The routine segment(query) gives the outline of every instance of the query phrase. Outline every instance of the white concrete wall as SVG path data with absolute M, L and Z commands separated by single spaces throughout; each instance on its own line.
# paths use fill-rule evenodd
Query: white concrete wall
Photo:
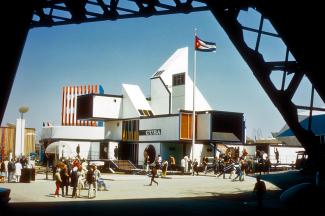
M 138 156 L 138 164 L 139 166 L 143 166 L 144 164 L 144 150 L 145 150 L 147 146 L 151 145 L 154 146 L 154 147 L 156 151 L 156 158 L 159 153 L 160 155 L 161 150 L 160 147 L 160 143 L 139 143 Z
M 161 134 L 159 135 L 145 135 L 139 136 L 139 140 L 142 141 L 162 141 L 179 140 L 179 116 L 171 116 L 167 117 L 156 118 L 144 119 L 140 119 L 139 126 L 140 130 L 161 129 Z
M 211 127 L 211 114 L 209 113 L 205 113 L 203 114 L 198 114 L 197 119 L 197 126 L 198 124 L 197 131 L 197 139 L 200 140 L 208 140 L 210 139 Z
M 53 139 L 80 139 L 95 140 L 104 139 L 104 132 L 105 128 L 103 127 L 83 126 L 51 126 L 49 127 L 43 127 L 42 130 L 42 139 L 52 138 Z
M 108 152 L 108 159 L 112 160 L 116 160 L 117 158 L 114 157 L 114 152 L 115 146 L 118 146 L 118 142 L 109 142 L 109 146 L 108 149 L 109 147 Z
M 296 162 L 297 152 L 300 151 L 304 151 L 305 149 L 301 147 L 288 147 L 280 146 L 274 147 L 276 146 L 270 146 L 269 149 L 269 155 L 271 162 L 272 163 L 276 163 L 275 155 L 274 151 L 276 147 L 277 148 L 279 152 L 279 162 L 283 164 L 289 164 L 294 163 Z
M 108 118 L 115 119 L 120 118 L 120 116 L 122 109 L 122 98 L 118 97 L 100 96 L 94 96 L 93 99 L 93 117 L 104 118 Z
M 106 121 L 105 124 L 105 136 L 104 134 L 105 139 L 116 140 L 122 140 L 122 121 Z
M 73 158 L 77 156 L 76 149 L 79 143 L 80 147 L 80 157 L 83 159 L 99 159 L 99 147 L 100 143 L 99 142 L 81 141 L 60 141 L 62 144 L 58 149 L 58 155 L 60 159 L 62 156 L 62 149 L 63 151 L 63 156 Z M 64 147 L 63 147 L 63 143 L 66 146 Z
M 122 118 L 132 118 L 139 117 L 140 115 L 139 113 L 135 108 L 132 103 L 130 99 L 125 92 L 126 91 L 122 91 L 123 95 L 122 115 Z
M 88 159 L 96 160 L 100 159 L 100 142 L 91 142 L 90 149 L 90 155 L 87 156 L 91 158 Z
M 189 76 L 186 76 L 185 89 L 186 93 L 185 98 L 185 109 L 188 110 L 193 110 L 193 82 Z M 195 107 L 196 111 L 201 111 L 212 110 L 211 106 L 209 104 L 200 91 L 196 86 L 195 93 L 196 91 L 195 98 Z
M 172 55 L 155 73 L 158 71 L 164 70 L 160 77 L 162 78 L 165 83 L 170 89 L 171 91 L 172 83 L 172 76 L 173 74 L 182 73 L 188 73 L 188 47 L 184 47 L 184 48 L 177 49 Z
M 172 77 L 174 74 L 183 73 L 187 74 L 188 72 L 188 47 L 177 49 L 168 59 L 153 75 L 158 71 L 164 71 L 160 76 L 161 78 L 167 86 L 172 95 L 171 105 L 172 109 L 172 113 L 177 113 L 179 108 L 180 109 L 184 109 L 184 99 L 185 101 L 184 94 L 184 90 L 181 90 L 181 87 L 172 87 Z M 153 103 L 156 109 L 157 105 L 155 101 L 156 99 L 155 97 L 160 95 L 153 94 L 155 95 L 151 95 L 151 100 L 155 102 Z M 161 89 L 160 91 L 166 91 Z M 160 88 L 163 87 L 164 86 L 160 86 Z
M 177 85 L 172 87 L 172 113 L 178 113 L 180 109 L 185 109 L 185 85 Z
M 194 155 L 193 153 L 192 144 L 191 147 L 190 158 L 192 159 L 192 153 L 194 157 L 193 158 L 196 159 L 197 159 L 197 160 L 200 164 L 202 155 L 204 148 L 203 150 L 204 145 L 203 144 L 199 144 L 197 142 L 194 146 Z
M 149 102 L 153 111 L 156 114 L 154 115 L 168 114 L 169 112 L 169 94 L 167 90 L 162 82 L 159 78 L 155 78 L 157 79 L 151 79 L 151 101 Z

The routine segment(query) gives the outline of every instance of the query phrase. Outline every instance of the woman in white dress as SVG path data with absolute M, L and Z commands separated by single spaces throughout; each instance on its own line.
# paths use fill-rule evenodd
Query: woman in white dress
M 19 161 L 18 159 L 17 162 L 15 164 L 15 172 L 16 182 L 20 182 L 21 173 L 22 167 L 22 165 Z

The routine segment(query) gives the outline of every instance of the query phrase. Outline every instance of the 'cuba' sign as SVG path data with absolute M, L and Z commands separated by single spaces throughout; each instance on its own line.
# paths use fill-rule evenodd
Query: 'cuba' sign
M 161 129 L 150 129 L 148 130 L 139 130 L 139 135 L 142 136 L 158 135 L 161 135 Z

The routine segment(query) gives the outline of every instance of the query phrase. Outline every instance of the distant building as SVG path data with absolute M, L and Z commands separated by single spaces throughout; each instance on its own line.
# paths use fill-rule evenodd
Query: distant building
M 44 127 L 42 131 L 43 141 L 48 142 L 59 141 L 68 143 L 73 150 L 80 143 L 80 155 L 85 158 L 92 159 L 115 159 L 114 148 L 118 145 L 119 153 L 119 159 L 128 159 L 138 165 L 143 165 L 144 155 L 148 153 L 152 161 L 159 153 L 164 160 L 173 154 L 178 164 L 185 155 L 192 157 L 193 152 L 192 145 L 192 118 L 193 96 L 193 83 L 188 73 L 188 47 L 177 50 L 150 78 L 150 97 L 146 98 L 138 85 L 122 84 L 122 93 L 118 95 L 108 94 L 88 93 L 77 97 L 77 121 L 105 121 L 105 127 L 69 126 L 56 126 Z M 200 91 L 196 88 L 195 106 L 196 112 L 196 140 L 193 157 L 199 160 L 205 156 L 214 156 L 217 144 L 244 144 L 245 134 L 244 118 L 242 113 L 226 112 L 213 110 Z
M 324 112 L 314 111 L 311 120 L 311 129 L 313 133 L 317 136 L 318 136 L 322 143 L 325 143 L 325 138 L 324 140 L 325 134 L 325 114 Z M 282 142 L 286 145 L 291 146 L 302 146 L 301 144 L 296 137 L 293 132 L 288 126 L 289 125 L 285 125 L 278 133 L 274 133 L 273 136 Z M 298 115 L 298 118 L 300 123 L 303 128 L 307 130 L 308 129 L 309 121 L 309 112 L 303 112 Z
M 0 127 L 0 158 L 5 158 L 7 157 L 8 159 L 15 156 L 16 140 L 16 129 L 15 125 L 13 125 L 9 127 Z M 35 152 L 35 128 L 25 128 L 24 131 L 24 140 L 25 142 L 24 149 L 22 149 L 22 155 L 26 156 L 30 153 Z
M 77 120 L 77 97 L 81 95 L 88 94 L 103 94 L 104 92 L 102 86 L 98 85 L 81 85 L 79 86 L 64 86 L 62 90 L 62 102 L 61 121 L 61 125 L 66 126 L 99 126 L 98 122 L 94 121 L 89 121 Z

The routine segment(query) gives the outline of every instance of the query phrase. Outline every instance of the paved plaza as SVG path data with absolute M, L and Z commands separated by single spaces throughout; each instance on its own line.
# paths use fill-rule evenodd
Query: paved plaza
M 102 174 L 109 186 L 109 191 L 99 191 L 96 198 L 88 199 L 88 191 L 83 189 L 81 198 L 73 199 L 71 196 L 54 198 L 55 185 L 53 180 L 45 180 L 45 175 L 36 175 L 36 181 L 29 183 L 9 183 L 1 184 L 0 187 L 11 188 L 11 200 L 7 206 L 0 206 L 0 216 L 24 215 L 41 216 L 76 215 L 80 216 L 87 215 L 124 215 L 128 216 L 145 215 L 183 215 L 190 216 L 202 215 L 206 216 L 213 215 L 224 215 L 228 216 L 233 215 L 247 215 L 251 216 L 256 215 L 270 216 L 279 215 L 291 215 L 296 216 L 309 214 L 311 209 L 303 206 L 302 210 L 295 208 L 288 208 L 281 204 L 279 197 L 284 190 L 298 183 L 308 180 L 295 171 L 273 173 L 269 175 L 263 175 L 262 178 L 266 183 L 267 191 L 264 201 L 263 209 L 257 209 L 255 196 L 252 191 L 256 180 L 253 176 L 246 176 L 243 182 L 236 181 L 234 182 L 227 178 L 223 180 L 222 176 L 218 178 L 213 175 L 189 176 L 175 175 L 171 175 L 166 178 L 158 178 L 159 185 L 148 186 L 150 180 L 149 176 L 139 175 Z M 69 188 L 69 195 L 73 191 Z
M 150 182 L 150 177 L 142 175 L 102 174 L 105 181 L 109 186 L 109 191 L 98 191 L 96 197 L 90 200 L 114 200 L 137 199 L 160 198 L 211 197 L 232 194 L 237 194 L 249 192 L 252 192 L 256 180 L 252 177 L 246 176 L 244 181 L 233 181 L 227 178 L 223 179 L 221 175 L 218 179 L 215 175 L 199 176 L 177 175 L 169 176 L 166 178 L 157 178 L 159 185 L 154 184 L 151 186 L 147 186 Z M 53 180 L 45 180 L 45 175 L 37 175 L 36 180 L 29 183 L 9 183 L 1 184 L 1 187 L 10 188 L 11 190 L 11 203 L 34 202 L 56 202 L 79 201 L 88 200 L 88 190 L 82 190 L 80 198 L 75 199 L 71 198 L 72 188 L 69 188 L 69 192 L 70 196 L 54 198 L 55 184 Z M 272 191 L 279 190 L 279 188 L 268 182 L 266 182 L 267 190 Z

